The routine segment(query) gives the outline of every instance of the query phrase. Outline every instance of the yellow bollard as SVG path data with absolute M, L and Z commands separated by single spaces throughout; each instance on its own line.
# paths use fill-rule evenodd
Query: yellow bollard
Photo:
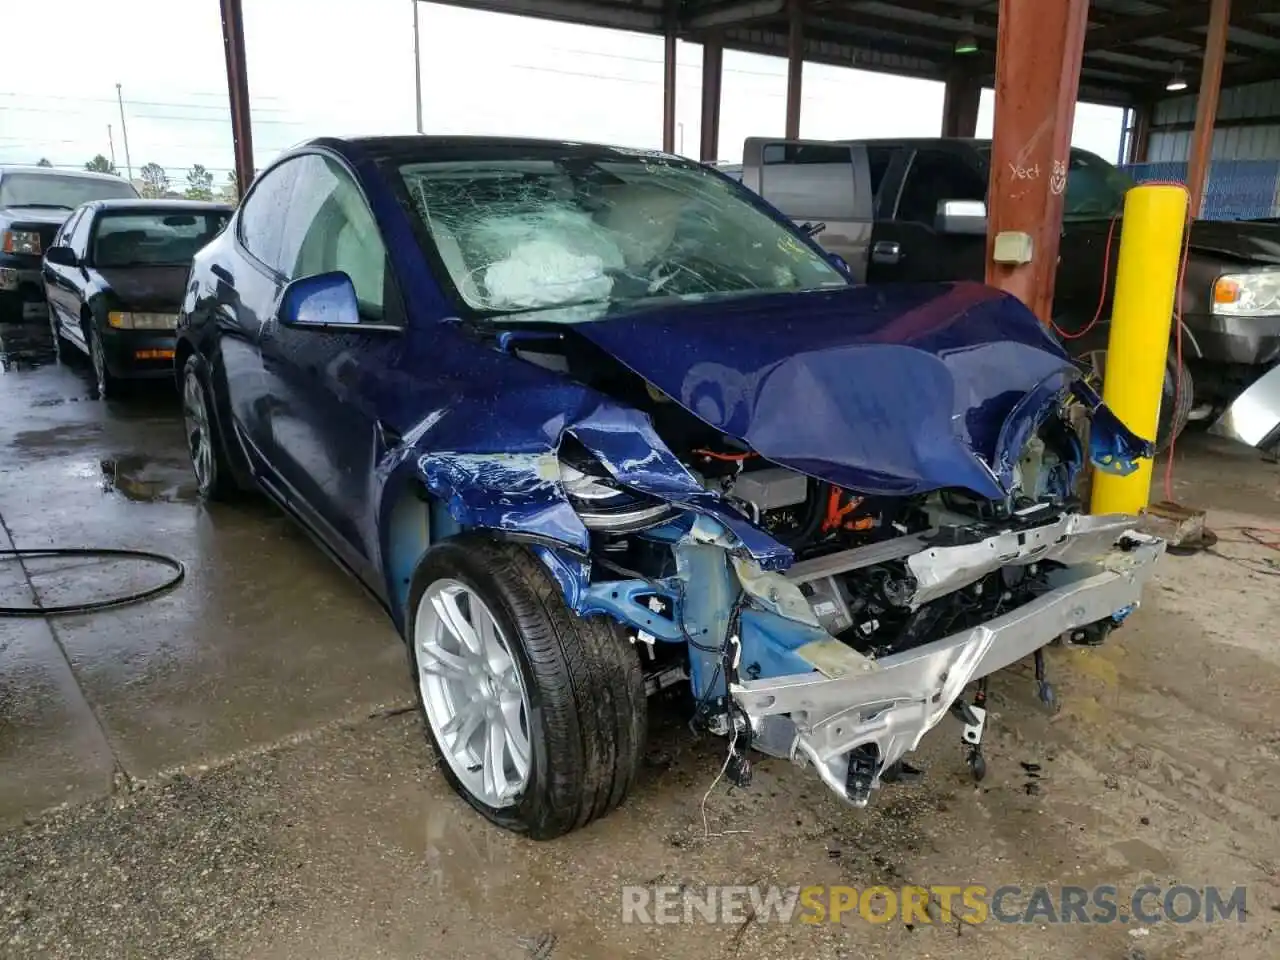
M 1181 186 L 1149 185 L 1133 187 L 1126 195 L 1102 399 L 1128 428 L 1143 438 L 1156 438 L 1188 203 L 1188 192 Z M 1153 462 L 1142 459 L 1136 471 L 1124 477 L 1093 470 L 1091 509 L 1094 514 L 1117 513 L 1137 514 L 1148 505 Z

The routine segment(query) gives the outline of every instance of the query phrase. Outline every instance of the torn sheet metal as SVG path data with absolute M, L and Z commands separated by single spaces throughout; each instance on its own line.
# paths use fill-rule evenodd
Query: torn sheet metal
M 967 684 L 1027 656 L 1065 632 L 1112 617 L 1124 618 L 1133 609 L 1164 548 L 1163 541 L 1131 532 L 1126 535 L 1127 547 L 1117 546 L 1095 562 L 1060 571 L 1053 590 L 995 619 L 911 650 L 875 661 L 869 669 L 852 670 L 833 678 L 817 672 L 755 680 L 746 678 L 731 687 L 731 694 L 749 716 L 762 748 L 777 755 L 804 759 L 837 795 L 855 805 L 864 805 L 886 769 L 918 746 L 921 738 L 941 720 Z M 866 789 L 852 789 L 851 757 L 871 758 Z
M 559 483 L 559 465 L 554 454 L 487 454 L 437 453 L 423 456 L 418 462 L 421 475 L 431 493 L 441 498 L 459 524 L 559 541 L 585 552 L 589 545 L 587 531 L 564 495 Z
M 1090 461 L 1105 472 L 1121 475 L 1128 475 L 1137 469 L 1139 459 L 1149 459 L 1155 455 L 1155 444 L 1140 437 L 1127 428 L 1111 409 L 1104 404 L 1100 395 L 1084 379 L 1077 379 L 1071 385 L 1071 393 L 1087 409 L 1091 422 L 1089 433 L 1089 451 Z
M 912 555 L 907 559 L 907 566 L 917 585 L 910 599 L 910 607 L 914 610 L 929 602 L 963 588 L 1004 567 L 1016 567 L 1053 560 L 1066 565 L 1086 562 L 1108 554 L 1116 542 L 1134 524 L 1134 518 L 1126 515 L 1097 515 L 1064 514 L 1054 521 L 1025 530 L 1002 532 L 976 543 L 951 546 L 934 546 Z

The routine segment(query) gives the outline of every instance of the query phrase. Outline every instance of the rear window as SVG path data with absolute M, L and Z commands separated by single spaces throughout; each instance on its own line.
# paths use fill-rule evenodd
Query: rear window
M 230 217 L 230 212 L 157 211 L 153 212 L 103 213 L 96 226 L 92 248 L 92 262 L 99 267 L 189 264 L 197 251 L 211 240 L 224 228 Z
M 85 203 L 100 200 L 137 198 L 137 193 L 128 181 L 66 174 L 8 173 L 0 177 L 0 206 L 28 206 L 73 209 Z

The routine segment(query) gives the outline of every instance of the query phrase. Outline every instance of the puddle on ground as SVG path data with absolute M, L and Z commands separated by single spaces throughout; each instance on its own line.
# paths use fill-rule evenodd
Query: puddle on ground
M 0 368 L 7 372 L 37 368 L 55 362 L 57 354 L 53 341 L 51 329 L 47 321 L 36 323 L 0 323 Z
M 131 500 L 141 502 L 194 502 L 198 495 L 198 488 L 188 460 L 158 459 L 141 455 L 127 455 L 101 461 L 102 488 L 104 493 L 117 493 Z

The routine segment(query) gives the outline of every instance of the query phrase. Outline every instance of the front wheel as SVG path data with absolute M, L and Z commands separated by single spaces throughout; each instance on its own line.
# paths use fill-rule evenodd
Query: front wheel
M 1176 353 L 1176 348 L 1171 343 L 1167 359 L 1159 409 L 1156 443 L 1157 451 L 1166 451 L 1187 426 L 1194 403 L 1194 383 L 1185 362 L 1181 362 Z M 1107 370 L 1107 347 L 1105 342 L 1079 348 L 1075 355 L 1076 361 L 1090 377 L 1101 394 Z
M 542 840 L 563 835 L 609 813 L 622 802 L 637 774 L 645 740 L 647 704 L 638 655 L 612 622 L 600 617 L 585 619 L 574 616 L 547 570 L 526 547 L 472 534 L 443 542 L 427 551 L 414 576 L 409 597 L 406 631 L 415 686 L 429 735 L 450 785 L 472 806 L 496 825 Z
M 61 363 L 64 358 L 64 350 L 69 344 L 62 332 L 61 322 L 55 309 L 50 304 L 49 313 L 52 345 L 54 350 L 55 359 Z
M 95 323 L 91 322 L 88 325 L 88 343 L 91 363 L 95 379 L 95 386 L 98 399 L 103 400 L 110 398 L 117 398 L 120 392 L 121 381 L 109 372 L 100 333 Z

